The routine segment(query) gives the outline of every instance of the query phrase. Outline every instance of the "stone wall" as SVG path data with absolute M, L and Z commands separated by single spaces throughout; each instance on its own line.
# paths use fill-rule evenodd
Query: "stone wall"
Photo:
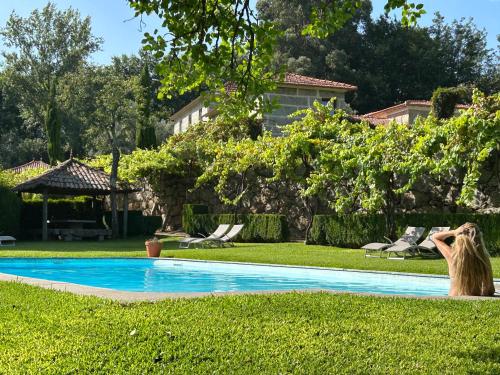
M 289 223 L 292 238 L 303 238 L 307 223 L 313 212 L 308 212 L 303 200 L 298 194 L 296 186 L 286 182 L 264 183 L 262 179 L 258 179 L 248 187 L 247 194 L 237 207 L 224 205 L 215 194 L 212 185 L 192 190 L 194 179 L 182 179 L 169 176 L 162 176 L 153 189 L 148 183 L 143 183 L 144 190 L 131 196 L 129 200 L 129 209 L 138 209 L 143 210 L 145 215 L 162 215 L 164 222 L 164 230 L 180 230 L 182 225 L 181 219 L 183 203 L 196 203 L 208 205 L 212 213 L 278 213 L 286 215 Z M 404 195 L 399 203 L 399 210 L 409 212 L 459 212 L 463 210 L 455 204 L 460 188 L 455 181 L 442 181 L 438 184 L 433 179 L 427 179 L 416 184 L 411 192 Z M 492 160 L 486 167 L 481 179 L 473 209 L 485 213 L 500 212 L 500 162 Z M 313 201 L 314 213 L 323 214 L 333 213 L 330 209 L 323 204 Z

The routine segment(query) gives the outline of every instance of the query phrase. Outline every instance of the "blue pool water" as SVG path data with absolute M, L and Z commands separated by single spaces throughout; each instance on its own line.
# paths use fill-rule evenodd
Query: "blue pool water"
M 72 259 L 43 258 L 37 259 L 5 258 L 0 260 L 0 273 L 78 284 L 124 291 L 157 292 L 210 292 L 324 289 L 343 291 L 409 295 L 447 295 L 449 287 L 449 279 L 441 277 L 420 276 L 310 268 L 261 265 L 164 259 L 94 259 Z

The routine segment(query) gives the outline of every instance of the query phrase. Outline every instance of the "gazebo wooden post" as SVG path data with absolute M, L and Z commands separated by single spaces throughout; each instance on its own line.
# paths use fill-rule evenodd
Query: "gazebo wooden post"
M 45 189 L 43 193 L 43 201 L 42 222 L 42 240 L 47 242 L 48 238 L 48 228 L 47 224 L 48 216 L 48 193 L 46 189 Z
M 122 232 L 123 238 L 127 238 L 128 224 L 128 193 L 124 193 L 123 196 L 123 230 Z

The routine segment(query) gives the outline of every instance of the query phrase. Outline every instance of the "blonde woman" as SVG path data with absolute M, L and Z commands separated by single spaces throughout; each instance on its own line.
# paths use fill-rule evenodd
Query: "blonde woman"
M 436 233 L 432 235 L 432 239 L 441 253 L 447 261 L 451 283 L 449 296 L 493 296 L 495 292 L 495 288 L 493 282 L 493 274 L 488 252 L 485 247 L 481 231 L 476 224 L 467 223 L 454 230 Z M 455 241 L 451 247 L 443 241 L 450 237 L 455 237 Z

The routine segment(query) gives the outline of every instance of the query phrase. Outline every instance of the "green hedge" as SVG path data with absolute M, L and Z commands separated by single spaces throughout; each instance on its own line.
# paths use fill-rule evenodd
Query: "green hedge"
M 86 197 L 84 198 L 60 199 L 49 199 L 48 216 L 50 220 L 78 219 L 85 220 L 96 220 L 95 228 L 104 228 L 103 215 L 107 225 L 111 227 L 111 212 L 104 212 L 102 202 L 97 200 L 95 206 L 91 198 Z M 145 235 L 152 236 L 156 229 L 160 228 L 162 223 L 161 217 L 155 216 L 143 216 L 142 211 L 128 211 L 128 235 L 132 236 Z M 27 236 L 31 230 L 42 228 L 41 227 L 43 204 L 42 200 L 38 199 L 22 201 L 20 220 Z M 118 210 L 120 236 L 123 228 L 123 212 Z M 20 223 L 18 218 L 17 223 Z
M 184 216 L 183 219 L 189 218 L 184 229 L 188 234 L 193 236 L 206 235 L 214 231 L 219 224 L 245 224 L 237 240 L 243 242 L 282 242 L 287 241 L 289 237 L 287 220 L 284 215 L 270 214 L 240 214 L 236 215 L 230 214 L 195 214 L 190 216 Z
M 141 211 L 128 211 L 128 219 L 127 232 L 128 236 L 136 236 L 143 235 L 152 237 L 155 231 L 161 227 L 162 221 L 161 217 L 157 216 L 144 216 Z M 119 234 L 122 235 L 123 229 L 123 211 L 118 211 L 119 230 Z M 111 229 L 111 212 L 107 211 L 105 214 L 106 223 Z
M 346 216 L 324 215 L 316 215 L 313 219 L 312 227 L 310 233 L 310 242 L 317 244 L 327 244 L 341 247 L 358 248 L 369 242 L 384 241 L 385 227 L 384 217 L 380 215 L 359 215 Z M 473 222 L 479 225 L 483 233 L 487 248 L 492 255 L 500 255 L 500 214 L 477 214 L 471 213 L 449 214 L 427 213 L 396 214 L 396 220 L 398 235 L 402 234 L 407 226 L 422 226 L 428 230 L 434 226 L 448 226 L 455 228 L 466 222 Z
M 48 199 L 48 220 L 55 220 L 77 219 L 86 220 L 96 220 L 98 227 L 102 227 L 101 219 L 103 213 L 102 202 L 97 200 L 95 206 L 91 198 L 84 198 L 60 199 Z M 37 229 L 41 228 L 43 205 L 42 199 L 33 199 L 31 200 L 24 200 L 21 205 L 21 222 L 24 229 Z
M 19 234 L 20 222 L 21 202 L 17 195 L 8 188 L 4 186 L 0 186 L 0 235 L 7 235 L 16 236 Z
M 182 214 L 182 226 L 185 232 L 191 234 L 195 234 L 199 232 L 204 231 L 204 227 L 200 229 L 200 225 L 193 216 L 203 214 L 208 214 L 209 210 L 207 205 L 199 204 L 184 204 Z

